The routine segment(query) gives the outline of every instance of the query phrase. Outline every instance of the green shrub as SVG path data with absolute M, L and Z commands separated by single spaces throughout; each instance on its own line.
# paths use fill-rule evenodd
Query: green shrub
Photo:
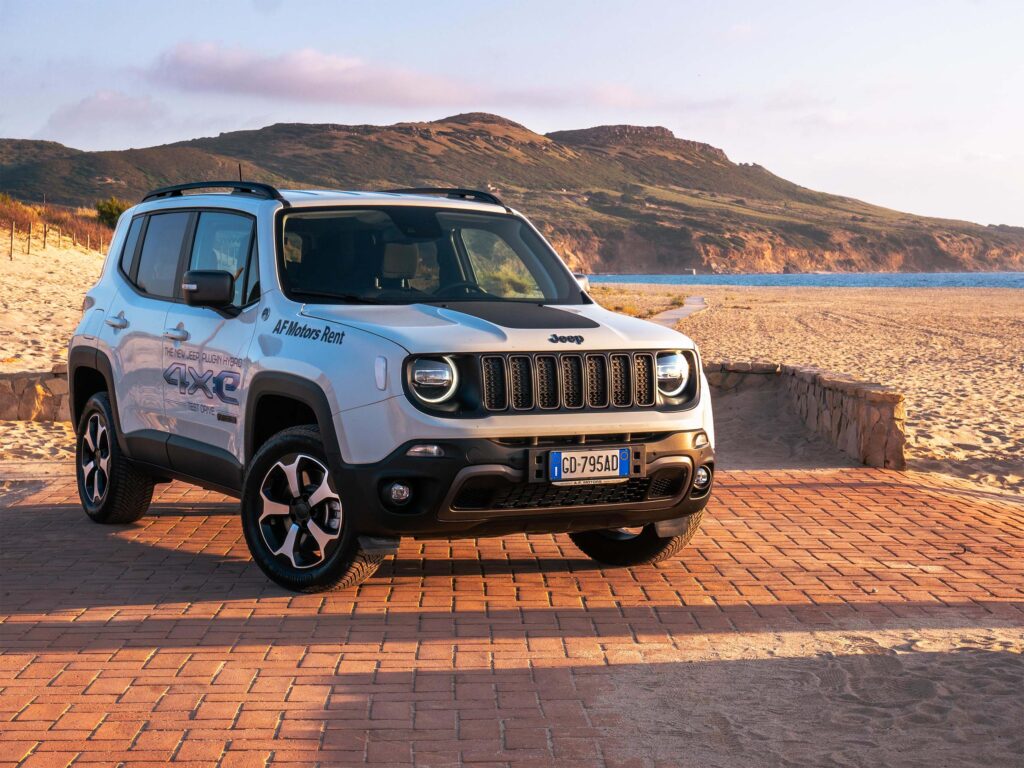
M 119 217 L 125 210 L 131 206 L 131 203 L 113 196 L 105 200 L 97 201 L 95 206 L 99 222 L 112 229 L 116 226 L 117 221 Z

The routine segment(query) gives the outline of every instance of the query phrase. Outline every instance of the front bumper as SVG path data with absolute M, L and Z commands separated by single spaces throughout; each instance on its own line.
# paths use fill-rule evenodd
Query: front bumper
M 636 526 L 682 517 L 705 507 L 712 487 L 698 493 L 692 488 L 695 469 L 704 464 L 713 471 L 714 453 L 709 444 L 697 445 L 702 429 L 639 435 L 588 436 L 585 447 L 573 438 L 507 439 L 469 438 L 433 441 L 420 440 L 406 443 L 381 461 L 371 464 L 349 465 L 336 458 L 334 470 L 347 519 L 360 534 L 385 537 L 406 536 L 429 538 L 472 537 L 526 532 L 549 533 Z M 641 475 L 616 484 L 569 486 L 553 485 L 537 477 L 530 461 L 548 450 L 589 448 L 603 445 L 629 445 L 644 457 L 645 470 Z M 412 497 L 404 506 L 387 502 L 382 491 L 393 482 L 402 482 L 412 489 Z M 407 457 L 409 447 L 427 442 L 443 447 L 444 457 Z

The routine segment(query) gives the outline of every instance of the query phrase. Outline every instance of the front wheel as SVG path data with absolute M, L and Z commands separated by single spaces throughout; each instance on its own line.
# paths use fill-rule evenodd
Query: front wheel
M 335 479 L 331 475 L 319 431 L 314 425 L 285 429 L 266 442 L 255 455 L 244 482 L 242 502 L 242 527 L 250 551 L 256 563 L 269 578 L 287 589 L 303 592 L 318 592 L 357 585 L 374 574 L 384 556 L 361 551 L 355 531 L 347 523 Z
M 703 514 L 701 510 L 690 515 L 685 528 L 681 534 L 666 538 L 658 537 L 653 524 L 634 529 L 625 528 L 569 533 L 570 538 L 579 549 L 595 561 L 608 565 L 622 567 L 656 563 L 673 556 L 689 543 L 699 528 Z

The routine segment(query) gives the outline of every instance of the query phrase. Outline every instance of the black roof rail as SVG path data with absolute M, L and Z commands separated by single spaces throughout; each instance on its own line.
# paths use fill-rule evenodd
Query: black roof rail
M 289 206 L 288 202 L 275 187 L 264 183 L 244 181 L 200 181 L 173 185 L 153 190 L 145 195 L 141 202 L 157 199 L 183 196 L 185 191 L 212 188 L 223 188 L 232 189 L 234 193 L 247 194 L 268 199 L 278 200 L 285 207 Z
M 403 194 L 436 195 L 450 198 L 467 200 L 492 204 L 502 207 L 511 212 L 510 208 L 495 195 L 484 191 L 462 188 L 424 187 L 422 188 L 406 188 L 383 190 L 384 193 Z

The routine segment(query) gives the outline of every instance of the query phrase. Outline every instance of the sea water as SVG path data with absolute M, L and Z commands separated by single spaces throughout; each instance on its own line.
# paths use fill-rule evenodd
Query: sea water
M 663 285 L 714 285 L 737 286 L 818 287 L 881 288 L 1009 288 L 1024 289 L 1024 272 L 973 272 L 969 273 L 811 273 L 789 274 L 714 274 L 682 275 L 635 274 L 605 274 L 588 276 L 592 283 L 633 283 Z

